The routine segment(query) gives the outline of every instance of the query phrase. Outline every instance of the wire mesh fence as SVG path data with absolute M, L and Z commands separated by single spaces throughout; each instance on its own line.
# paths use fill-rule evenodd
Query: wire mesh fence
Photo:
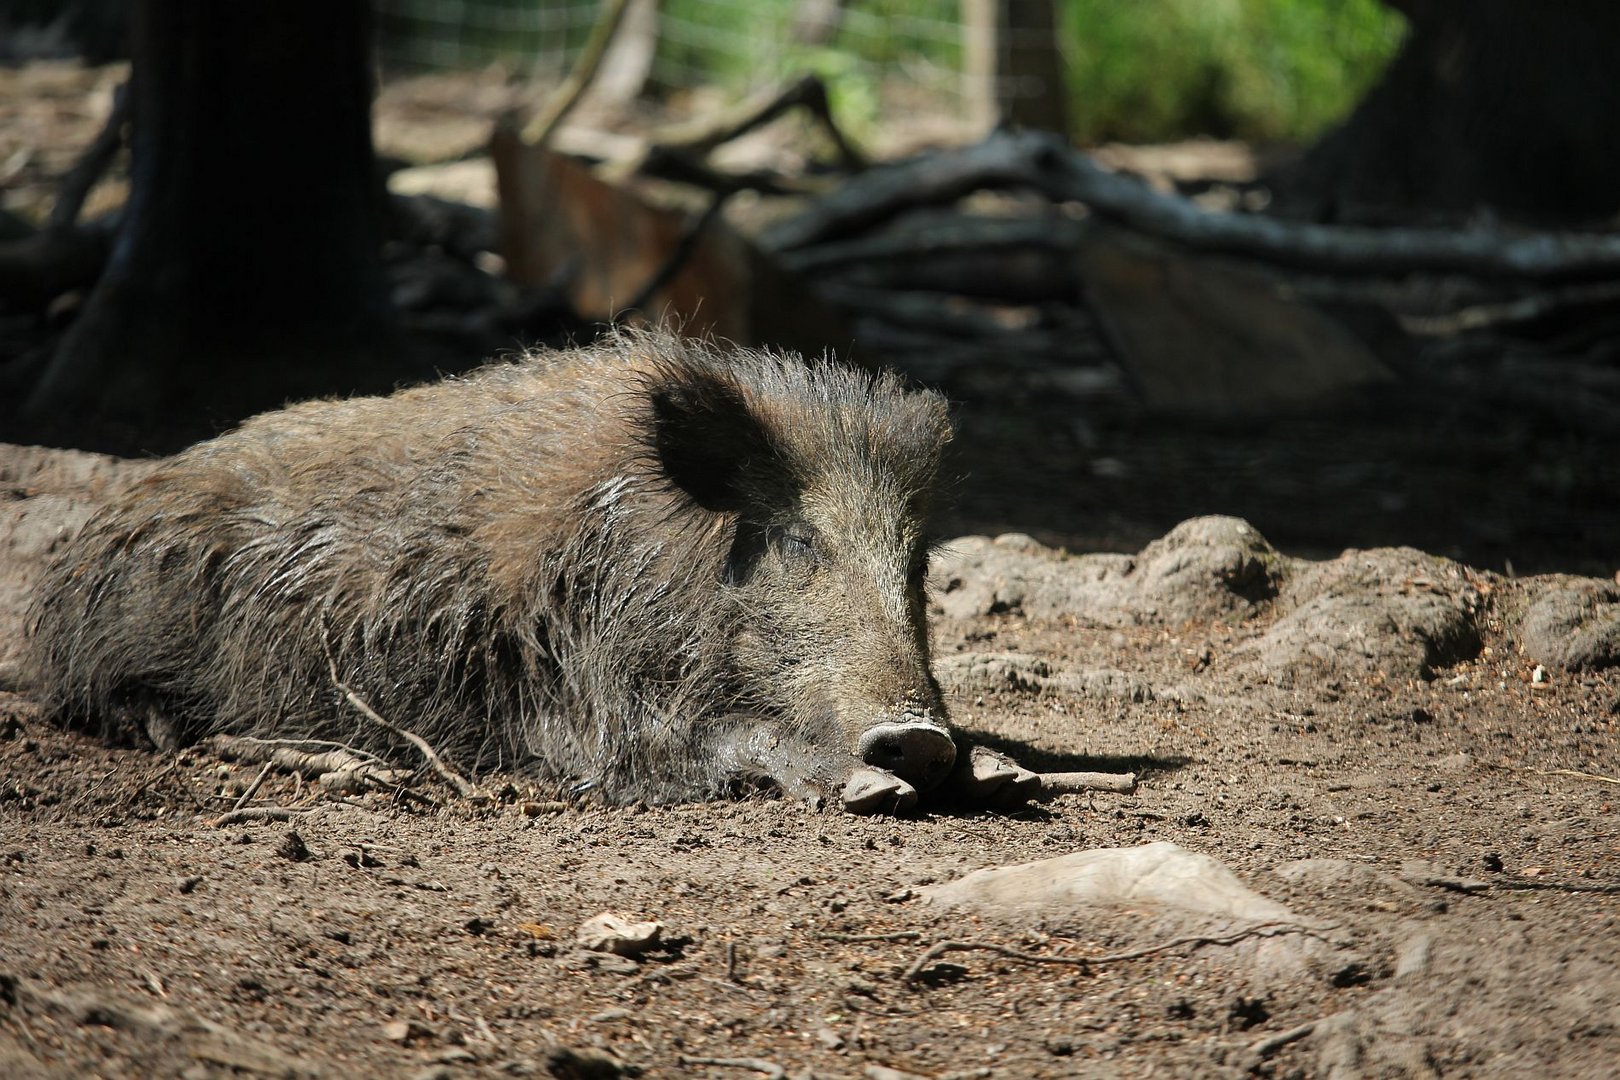
M 786 76 L 806 70 L 848 81 L 886 87 L 901 85 L 954 102 L 961 97 L 962 28 L 960 0 L 639 0 L 655 9 L 656 41 L 648 81 L 650 89 L 668 91 L 716 84 L 742 93 L 781 82 Z M 604 4 L 592 0 L 376 0 L 379 60 L 388 75 L 479 68 L 499 63 L 515 75 L 542 80 L 561 78 L 586 40 Z

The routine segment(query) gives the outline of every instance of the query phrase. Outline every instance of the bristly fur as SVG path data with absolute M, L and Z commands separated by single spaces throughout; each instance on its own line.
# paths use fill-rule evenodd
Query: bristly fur
M 30 621 L 33 676 L 56 717 L 126 738 L 150 711 L 164 715 L 182 741 L 217 732 L 336 738 L 365 746 L 387 741 L 340 699 L 328 666 L 383 714 L 475 768 L 518 767 L 561 781 L 592 784 L 611 799 L 659 801 L 712 795 L 732 779 L 706 750 L 713 727 L 734 712 L 791 711 L 780 687 L 757 687 L 738 666 L 735 642 L 751 613 L 724 588 L 742 527 L 776 528 L 829 489 L 860 485 L 908 544 L 922 522 L 949 427 L 942 399 L 840 366 L 684 341 L 663 333 L 619 333 L 588 349 L 538 354 L 388 397 L 307 403 L 264 415 L 175 457 L 85 526 L 41 584 Z M 813 739 L 815 721 L 785 716 Z

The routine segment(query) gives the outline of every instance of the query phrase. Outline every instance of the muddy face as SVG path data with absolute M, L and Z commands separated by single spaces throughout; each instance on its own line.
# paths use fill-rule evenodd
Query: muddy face
M 863 765 L 889 773 L 921 792 L 939 784 L 951 769 L 956 751 L 930 665 L 924 589 L 928 560 L 926 515 L 939 454 L 948 435 L 942 402 L 929 394 L 903 397 L 898 415 L 874 411 L 871 399 L 805 402 L 800 395 L 746 397 L 720 391 L 701 399 L 662 400 L 659 450 L 672 476 L 702 505 L 725 512 L 735 528 L 720 590 L 732 613 L 730 646 L 740 702 L 748 712 L 773 722 L 779 753 L 809 788 L 825 792 L 842 785 Z

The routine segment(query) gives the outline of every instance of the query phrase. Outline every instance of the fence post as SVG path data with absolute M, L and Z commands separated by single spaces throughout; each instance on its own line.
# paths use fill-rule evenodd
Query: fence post
M 997 124 L 1067 132 L 1067 99 L 1054 0 L 962 0 L 964 63 L 964 93 L 972 119 L 987 128 Z

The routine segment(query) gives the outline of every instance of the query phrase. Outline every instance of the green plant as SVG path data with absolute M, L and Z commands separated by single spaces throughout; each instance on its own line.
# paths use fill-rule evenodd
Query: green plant
M 1147 141 L 1206 134 L 1264 140 L 1310 138 L 1348 111 L 1383 67 L 1400 42 L 1404 21 L 1376 0 L 1066 0 L 1062 3 L 1062 20 L 1074 136 L 1084 143 L 1110 139 Z

